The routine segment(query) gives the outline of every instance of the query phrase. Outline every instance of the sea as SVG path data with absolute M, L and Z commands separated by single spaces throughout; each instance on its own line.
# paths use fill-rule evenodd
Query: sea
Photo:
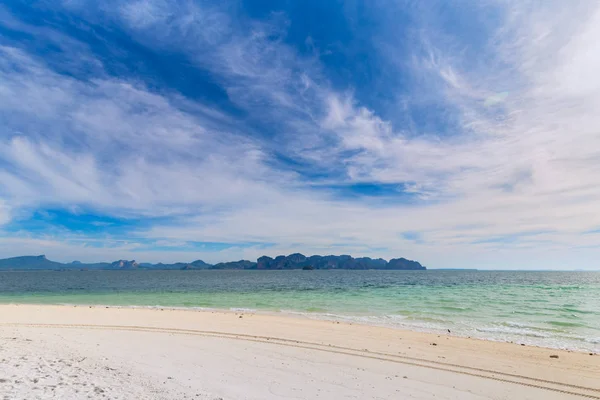
M 600 353 L 600 272 L 445 271 L 441 270 L 416 271 L 344 270 L 236 271 L 228 270 L 154 271 L 61 271 L 0 272 L 0 303 L 95 305 L 122 307 L 167 308 L 182 308 L 194 310 L 225 310 L 295 315 L 299 317 L 341 321 L 437 333 L 448 333 L 459 336 L 589 352 Z

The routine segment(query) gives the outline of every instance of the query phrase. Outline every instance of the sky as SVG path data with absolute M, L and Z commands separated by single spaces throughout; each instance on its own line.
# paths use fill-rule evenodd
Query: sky
M 431 268 L 528 269 L 599 269 L 600 261 L 600 2 L 591 1 L 469 0 L 329 0 L 259 0 L 7 1 L 0 3 L 0 257 L 43 254 L 56 261 L 107 261 L 126 258 L 147 262 L 253 260 L 264 254 L 329 254 L 414 259 Z

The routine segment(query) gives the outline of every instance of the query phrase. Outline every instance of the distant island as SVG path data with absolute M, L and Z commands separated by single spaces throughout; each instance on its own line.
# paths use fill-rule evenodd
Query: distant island
M 274 258 L 262 256 L 255 262 L 244 260 L 209 264 L 201 260 L 197 260 L 189 263 L 180 262 L 169 264 L 159 263 L 155 264 L 149 263 L 139 263 L 134 260 L 120 260 L 112 262 L 86 263 L 75 261 L 68 263 L 62 263 L 49 260 L 44 255 L 34 256 L 24 256 L 0 259 L 0 271 L 47 270 L 147 270 L 288 270 L 299 269 L 308 270 L 331 269 L 360 270 L 427 270 L 419 262 L 401 258 L 397 258 L 387 261 L 381 258 L 375 259 L 367 257 L 355 258 L 349 255 L 333 255 L 323 256 L 315 255 L 307 257 L 299 253 L 295 253 L 287 256 L 281 255 Z

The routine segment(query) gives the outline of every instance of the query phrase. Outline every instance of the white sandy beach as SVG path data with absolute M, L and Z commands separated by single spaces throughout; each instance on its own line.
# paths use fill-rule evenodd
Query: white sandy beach
M 0 399 L 219 399 L 230 400 L 255 399 L 546 399 L 600 398 L 600 356 L 533 347 L 395 330 L 386 328 L 268 315 L 172 310 L 58 306 L 2 305 L 0 309 Z

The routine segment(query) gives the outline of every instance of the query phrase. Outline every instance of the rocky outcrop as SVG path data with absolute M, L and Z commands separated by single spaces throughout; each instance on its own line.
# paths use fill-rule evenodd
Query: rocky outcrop
M 40 255 L 38 256 L 22 256 L 9 258 L 0 260 L 0 270 L 49 270 L 61 268 L 63 264 L 51 261 L 47 259 L 45 255 Z
M 343 255 L 337 256 L 333 255 L 323 256 L 316 255 L 307 257 L 299 253 L 295 253 L 288 256 L 281 255 L 274 258 L 263 256 L 257 260 L 257 269 L 262 270 L 302 269 L 309 266 L 315 269 L 349 269 L 360 270 L 375 269 L 384 270 L 388 269 L 399 270 L 424 270 L 425 268 L 420 263 L 402 258 L 390 260 L 389 264 L 386 260 L 380 258 L 374 259 L 368 257 L 354 258 L 349 255 Z
M 252 262 L 248 260 L 241 260 L 239 261 L 219 263 L 212 266 L 211 269 L 257 269 L 257 263 Z
M 186 263 L 180 262 L 169 264 L 159 263 L 155 264 L 149 263 L 142 263 L 138 265 L 143 269 L 158 270 L 186 270 L 209 269 L 212 264 L 208 264 L 201 260 L 197 260 L 190 263 Z
M 426 268 L 416 261 L 408 260 L 404 258 L 400 258 L 396 259 L 393 259 L 389 261 L 386 269 L 405 270 L 425 270 Z
M 274 261 L 274 259 L 270 257 L 266 256 L 263 256 L 257 259 L 257 269 L 262 270 L 273 269 Z
M 140 266 L 139 265 L 135 260 L 127 261 L 129 260 L 119 260 L 112 263 L 111 262 L 110 268 L 113 269 L 136 269 Z
M 212 265 L 205 262 L 201 260 L 196 260 L 192 262 L 188 265 L 193 269 L 207 269 L 211 267 Z

